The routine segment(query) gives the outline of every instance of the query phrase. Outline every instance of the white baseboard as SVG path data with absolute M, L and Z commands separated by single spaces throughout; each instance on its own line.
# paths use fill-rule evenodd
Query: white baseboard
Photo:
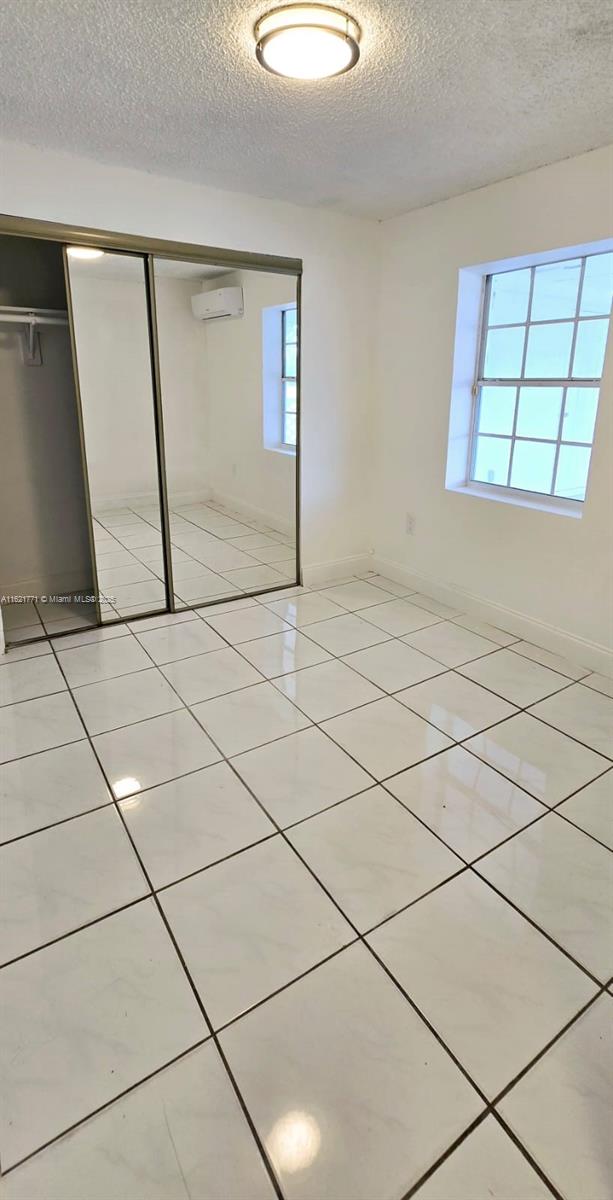
M 420 573 L 412 571 L 393 561 L 376 555 L 368 561 L 371 569 L 395 581 L 424 592 L 445 603 L 466 613 L 484 620 L 516 636 L 566 658 L 574 664 L 608 675 L 613 675 L 613 650 L 601 644 L 579 637 L 559 628 L 502 605 L 489 601 L 453 585 L 446 584 Z
M 363 573 L 373 569 L 371 555 L 362 555 L 333 560 L 312 564 L 302 564 L 303 583 L 311 587 L 330 581 L 340 580 L 346 577 Z

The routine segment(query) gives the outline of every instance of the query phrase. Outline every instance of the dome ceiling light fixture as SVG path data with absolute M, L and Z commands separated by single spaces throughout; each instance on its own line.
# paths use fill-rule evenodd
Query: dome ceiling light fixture
M 269 71 L 280 76 L 303 80 L 315 80 L 333 77 L 349 71 L 359 60 L 360 26 L 350 15 L 341 10 L 321 4 L 293 4 L 277 8 L 261 17 L 255 25 L 256 56 L 260 64 Z

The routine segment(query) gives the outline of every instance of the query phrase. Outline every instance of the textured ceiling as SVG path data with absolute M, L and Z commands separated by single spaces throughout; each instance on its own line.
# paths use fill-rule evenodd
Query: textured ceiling
M 229 189 L 379 218 L 384 218 L 601 145 L 610 140 L 613 126 L 611 79 L 613 0 L 352 0 L 347 6 L 363 27 L 362 57 L 353 72 L 333 80 L 307 84 L 279 79 L 259 68 L 253 53 L 252 24 L 276 0 L 227 0 L 2 0 L 0 15 L 0 131 L 3 136 Z

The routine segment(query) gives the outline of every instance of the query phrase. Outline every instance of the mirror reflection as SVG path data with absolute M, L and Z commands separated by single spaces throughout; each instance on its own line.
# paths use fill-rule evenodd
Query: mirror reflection
M 296 582 L 296 470 L 298 325 L 296 277 L 253 270 L 235 270 L 156 257 L 154 264 L 156 315 L 175 602 L 178 609 L 266 589 L 278 589 Z
M 97 576 L 103 622 L 163 610 L 166 606 L 150 339 L 144 256 L 106 252 L 88 257 L 69 252 L 67 258 L 70 283 L 75 348 L 94 535 Z

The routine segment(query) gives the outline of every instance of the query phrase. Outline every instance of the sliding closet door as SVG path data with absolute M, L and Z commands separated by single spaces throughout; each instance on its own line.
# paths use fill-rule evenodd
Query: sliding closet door
M 162 400 L 174 597 L 177 608 L 202 605 L 260 591 L 281 589 L 299 581 L 296 551 L 298 419 L 298 281 L 295 275 L 256 270 L 231 270 L 218 265 L 154 257 L 150 262 L 154 285 L 160 387 Z
M 66 261 L 70 288 L 72 325 L 81 405 L 84 445 L 94 532 L 97 577 L 102 622 L 166 610 L 169 600 L 165 579 L 160 485 L 162 471 L 153 384 L 150 317 L 144 256 L 109 251 L 85 258 L 82 248 L 68 248 Z

